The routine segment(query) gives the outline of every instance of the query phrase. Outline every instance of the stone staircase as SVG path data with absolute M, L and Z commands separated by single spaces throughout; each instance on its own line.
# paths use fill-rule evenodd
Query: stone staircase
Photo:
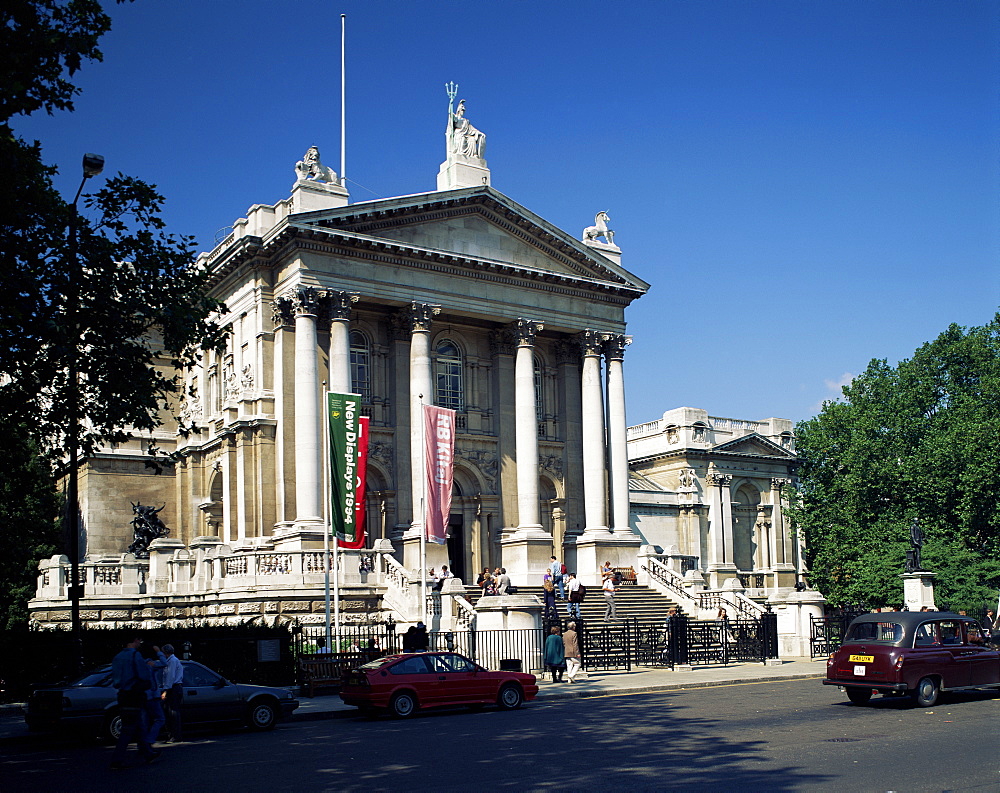
M 636 618 L 643 623 L 661 623 L 665 620 L 669 607 L 677 605 L 674 601 L 650 587 L 634 585 L 619 585 L 616 591 L 616 609 L 619 619 L 631 619 Z M 581 605 L 581 614 L 584 622 L 594 624 L 602 621 L 605 610 L 605 602 L 601 588 L 597 586 L 588 586 L 585 600 Z M 519 586 L 517 593 L 534 595 L 544 602 L 542 587 Z M 478 587 L 467 587 L 467 599 L 474 604 L 482 594 Z M 556 605 L 561 618 L 566 616 L 566 601 L 557 600 Z

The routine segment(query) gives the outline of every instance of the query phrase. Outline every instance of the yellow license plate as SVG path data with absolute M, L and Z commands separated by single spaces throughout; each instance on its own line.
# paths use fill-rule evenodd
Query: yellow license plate
M 854 663 L 873 663 L 874 659 L 874 656 L 866 655 L 853 655 L 853 654 L 849 656 L 849 662 Z

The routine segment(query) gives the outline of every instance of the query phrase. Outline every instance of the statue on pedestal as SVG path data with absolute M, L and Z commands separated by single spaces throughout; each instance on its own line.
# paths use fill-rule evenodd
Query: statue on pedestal
M 307 151 L 302 160 L 296 163 L 295 169 L 298 180 L 312 179 L 319 182 L 337 183 L 337 174 L 331 169 L 321 163 L 318 147 L 312 145 Z
M 587 242 L 592 241 L 596 242 L 598 237 L 604 236 L 607 245 L 614 245 L 614 231 L 609 228 L 610 219 L 607 213 L 603 211 L 595 215 L 595 225 L 588 227 L 584 229 L 582 241 Z
M 473 126 L 465 116 L 465 100 L 460 100 L 457 109 L 454 108 L 454 98 L 457 93 L 458 86 L 452 82 L 445 85 L 449 98 L 449 118 L 447 136 L 449 154 L 456 154 L 471 158 L 484 159 L 486 138 L 485 134 Z
M 159 518 L 158 513 L 164 509 L 165 505 L 156 510 L 152 505 L 144 506 L 141 502 L 132 504 L 134 516 L 132 522 L 134 537 L 133 541 L 126 550 L 138 559 L 149 559 L 149 545 L 154 540 L 169 535 L 169 530 Z
M 918 520 L 915 517 L 910 527 L 910 537 L 911 549 L 907 551 L 906 558 L 906 573 L 913 573 L 922 570 L 921 549 L 925 540 L 925 535 Z

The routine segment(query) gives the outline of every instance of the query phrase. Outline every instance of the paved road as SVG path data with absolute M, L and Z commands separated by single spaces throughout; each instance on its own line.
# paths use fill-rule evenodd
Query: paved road
M 422 714 L 408 721 L 353 718 L 287 724 L 268 734 L 233 732 L 199 735 L 191 743 L 167 747 L 157 764 L 112 773 L 106 770 L 110 749 L 90 743 L 17 735 L 0 739 L 0 791 L 124 790 L 147 791 L 221 790 L 262 791 L 477 791 L 484 789 L 603 791 L 614 793 L 653 790 L 714 791 L 1000 791 L 1000 762 L 997 751 L 1000 693 L 986 692 L 952 696 L 933 709 L 913 709 L 906 700 L 881 698 L 866 707 L 851 706 L 840 692 L 812 680 L 732 685 L 660 694 L 641 694 L 535 703 L 512 713 L 454 711 Z

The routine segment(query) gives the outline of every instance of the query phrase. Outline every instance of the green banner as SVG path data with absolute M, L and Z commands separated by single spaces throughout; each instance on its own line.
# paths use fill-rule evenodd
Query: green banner
M 356 485 L 358 472 L 360 429 L 360 396 L 356 394 L 342 394 L 327 392 L 327 409 L 329 429 L 331 472 L 331 517 L 332 529 L 339 541 L 351 543 L 357 539 L 358 529 L 356 518 Z

